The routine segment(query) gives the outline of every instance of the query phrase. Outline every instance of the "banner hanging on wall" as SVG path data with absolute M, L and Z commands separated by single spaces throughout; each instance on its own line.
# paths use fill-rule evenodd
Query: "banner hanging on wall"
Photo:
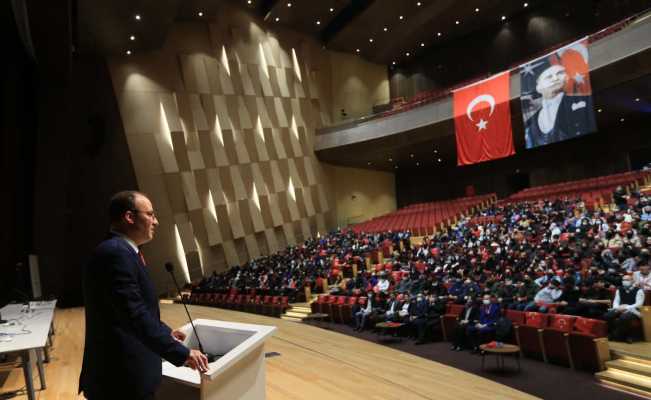
M 596 125 L 589 72 L 588 39 L 585 38 L 521 66 L 520 70 L 521 88 L 521 105 L 525 129 L 525 145 L 527 149 L 562 141 L 581 136 L 596 131 Z
M 457 90 L 453 92 L 453 110 L 455 126 L 457 153 L 457 162 L 459 166 L 467 165 L 506 157 L 515 154 L 513 143 L 509 98 L 510 88 L 510 76 L 508 71 L 480 82 Z

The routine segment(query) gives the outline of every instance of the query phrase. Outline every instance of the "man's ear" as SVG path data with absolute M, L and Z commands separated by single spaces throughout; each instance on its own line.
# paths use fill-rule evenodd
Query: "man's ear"
M 137 214 L 131 211 L 127 211 L 124 215 L 124 219 L 128 225 L 129 223 L 130 225 L 135 223 L 135 215 Z

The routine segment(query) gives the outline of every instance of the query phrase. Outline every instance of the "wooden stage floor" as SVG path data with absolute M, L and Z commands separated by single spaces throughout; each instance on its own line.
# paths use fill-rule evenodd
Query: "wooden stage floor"
M 279 352 L 280 356 L 267 358 L 267 400 L 335 399 L 395 400 L 448 399 L 532 399 L 536 397 L 466 372 L 435 362 L 370 342 L 317 327 L 258 315 L 201 306 L 190 306 L 190 311 L 194 319 L 201 318 L 278 326 L 276 333 L 267 343 L 265 352 Z M 84 399 L 76 394 L 83 351 L 84 317 L 82 308 L 56 310 L 55 320 L 57 333 L 51 355 L 53 360 L 46 366 L 47 390 L 37 392 L 37 400 Z M 7 371 L 0 370 L 0 400 L 4 393 L 23 388 L 24 384 L 21 368 Z M 187 323 L 181 304 L 161 304 L 161 318 L 173 328 Z M 12 399 L 26 399 L 24 392 Z

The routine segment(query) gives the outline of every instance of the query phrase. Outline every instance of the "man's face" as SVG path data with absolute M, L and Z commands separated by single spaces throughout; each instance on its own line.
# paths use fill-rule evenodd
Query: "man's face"
M 154 213 L 153 207 L 150 200 L 146 197 L 138 194 L 135 199 L 136 210 L 130 212 L 131 216 L 128 220 L 129 222 L 129 237 L 139 246 L 152 240 L 154 236 L 156 226 L 158 225 L 158 221 Z
M 567 76 L 565 68 L 559 65 L 555 65 L 548 68 L 541 73 L 537 80 L 536 90 L 546 99 L 552 98 L 561 92 L 567 80 Z

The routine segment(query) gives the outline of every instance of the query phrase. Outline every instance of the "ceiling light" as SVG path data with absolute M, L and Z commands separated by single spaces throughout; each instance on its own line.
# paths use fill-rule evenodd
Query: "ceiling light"
M 420 163 L 418 162 L 417 161 L 416 166 L 420 166 Z
M 439 158 L 437 160 L 439 163 L 443 161 L 441 160 L 443 159 Z
M 373 38 L 369 38 L 369 42 L 372 43 L 373 43 L 374 39 Z
M 410 153 L 410 158 L 413 158 L 414 156 L 413 152 L 411 155 Z
M 252 0 L 247 0 L 247 4 L 250 4 L 248 5 L 252 4 Z
M 411 55 L 409 54 L 411 53 L 407 52 L 404 54 L 408 57 Z
M 421 2 L 417 2 L 416 4 L 417 6 L 421 6 L 423 4 Z
M 141 20 L 141 18 L 140 14 L 136 14 L 134 18 L 139 21 Z
M 201 12 L 198 12 L 198 16 L 201 17 L 203 16 L 203 12 L 199 11 Z
M 134 40 L 136 39 L 134 35 L 131 35 L 129 39 L 132 41 L 136 41 Z
M 388 30 L 387 26 L 386 28 L 385 26 L 383 29 L 384 32 L 387 32 Z
M 528 7 L 528 3 L 525 2 L 523 5 L 525 8 Z
M 126 55 L 131 55 L 132 54 L 131 50 L 127 50 L 126 53 Z
M 287 5 L 287 7 L 292 7 L 292 3 L 290 2 L 288 2 Z
M 640 98 L 636 98 L 635 101 L 638 102 L 640 101 Z
M 481 10 L 479 8 L 475 8 L 475 12 L 479 12 Z
M 388 161 L 391 162 L 394 160 L 391 158 L 389 158 Z
M 331 7 L 329 10 L 330 12 L 334 12 L 334 8 Z
M 600 107 L 597 111 L 600 113 L 603 111 Z
M 439 37 L 443 34 L 440 32 L 438 32 L 437 35 Z
M 624 122 L 626 120 L 624 118 L 620 118 L 620 122 Z
M 279 22 L 280 18 L 278 17 L 276 17 L 275 20 L 275 22 Z
M 460 24 L 460 22 L 461 21 L 457 20 L 455 22 L 456 25 Z
M 320 20 L 317 20 L 316 23 L 316 25 L 320 25 L 321 24 Z
M 421 42 L 420 46 L 423 47 L 425 46 L 425 43 L 423 42 Z
M 438 150 L 435 149 L 434 152 L 436 155 L 438 152 Z
M 398 165 L 395 165 L 394 168 L 397 169 L 398 169 Z
M 400 20 L 403 20 L 404 18 L 401 14 L 399 17 Z
M 368 161 L 370 162 L 366 163 L 370 166 L 371 164 L 372 166 L 372 162 Z
M 506 16 L 502 16 L 501 19 L 503 22 L 506 18 Z
M 359 53 L 360 51 L 359 47 L 358 49 L 357 47 L 356 52 Z

